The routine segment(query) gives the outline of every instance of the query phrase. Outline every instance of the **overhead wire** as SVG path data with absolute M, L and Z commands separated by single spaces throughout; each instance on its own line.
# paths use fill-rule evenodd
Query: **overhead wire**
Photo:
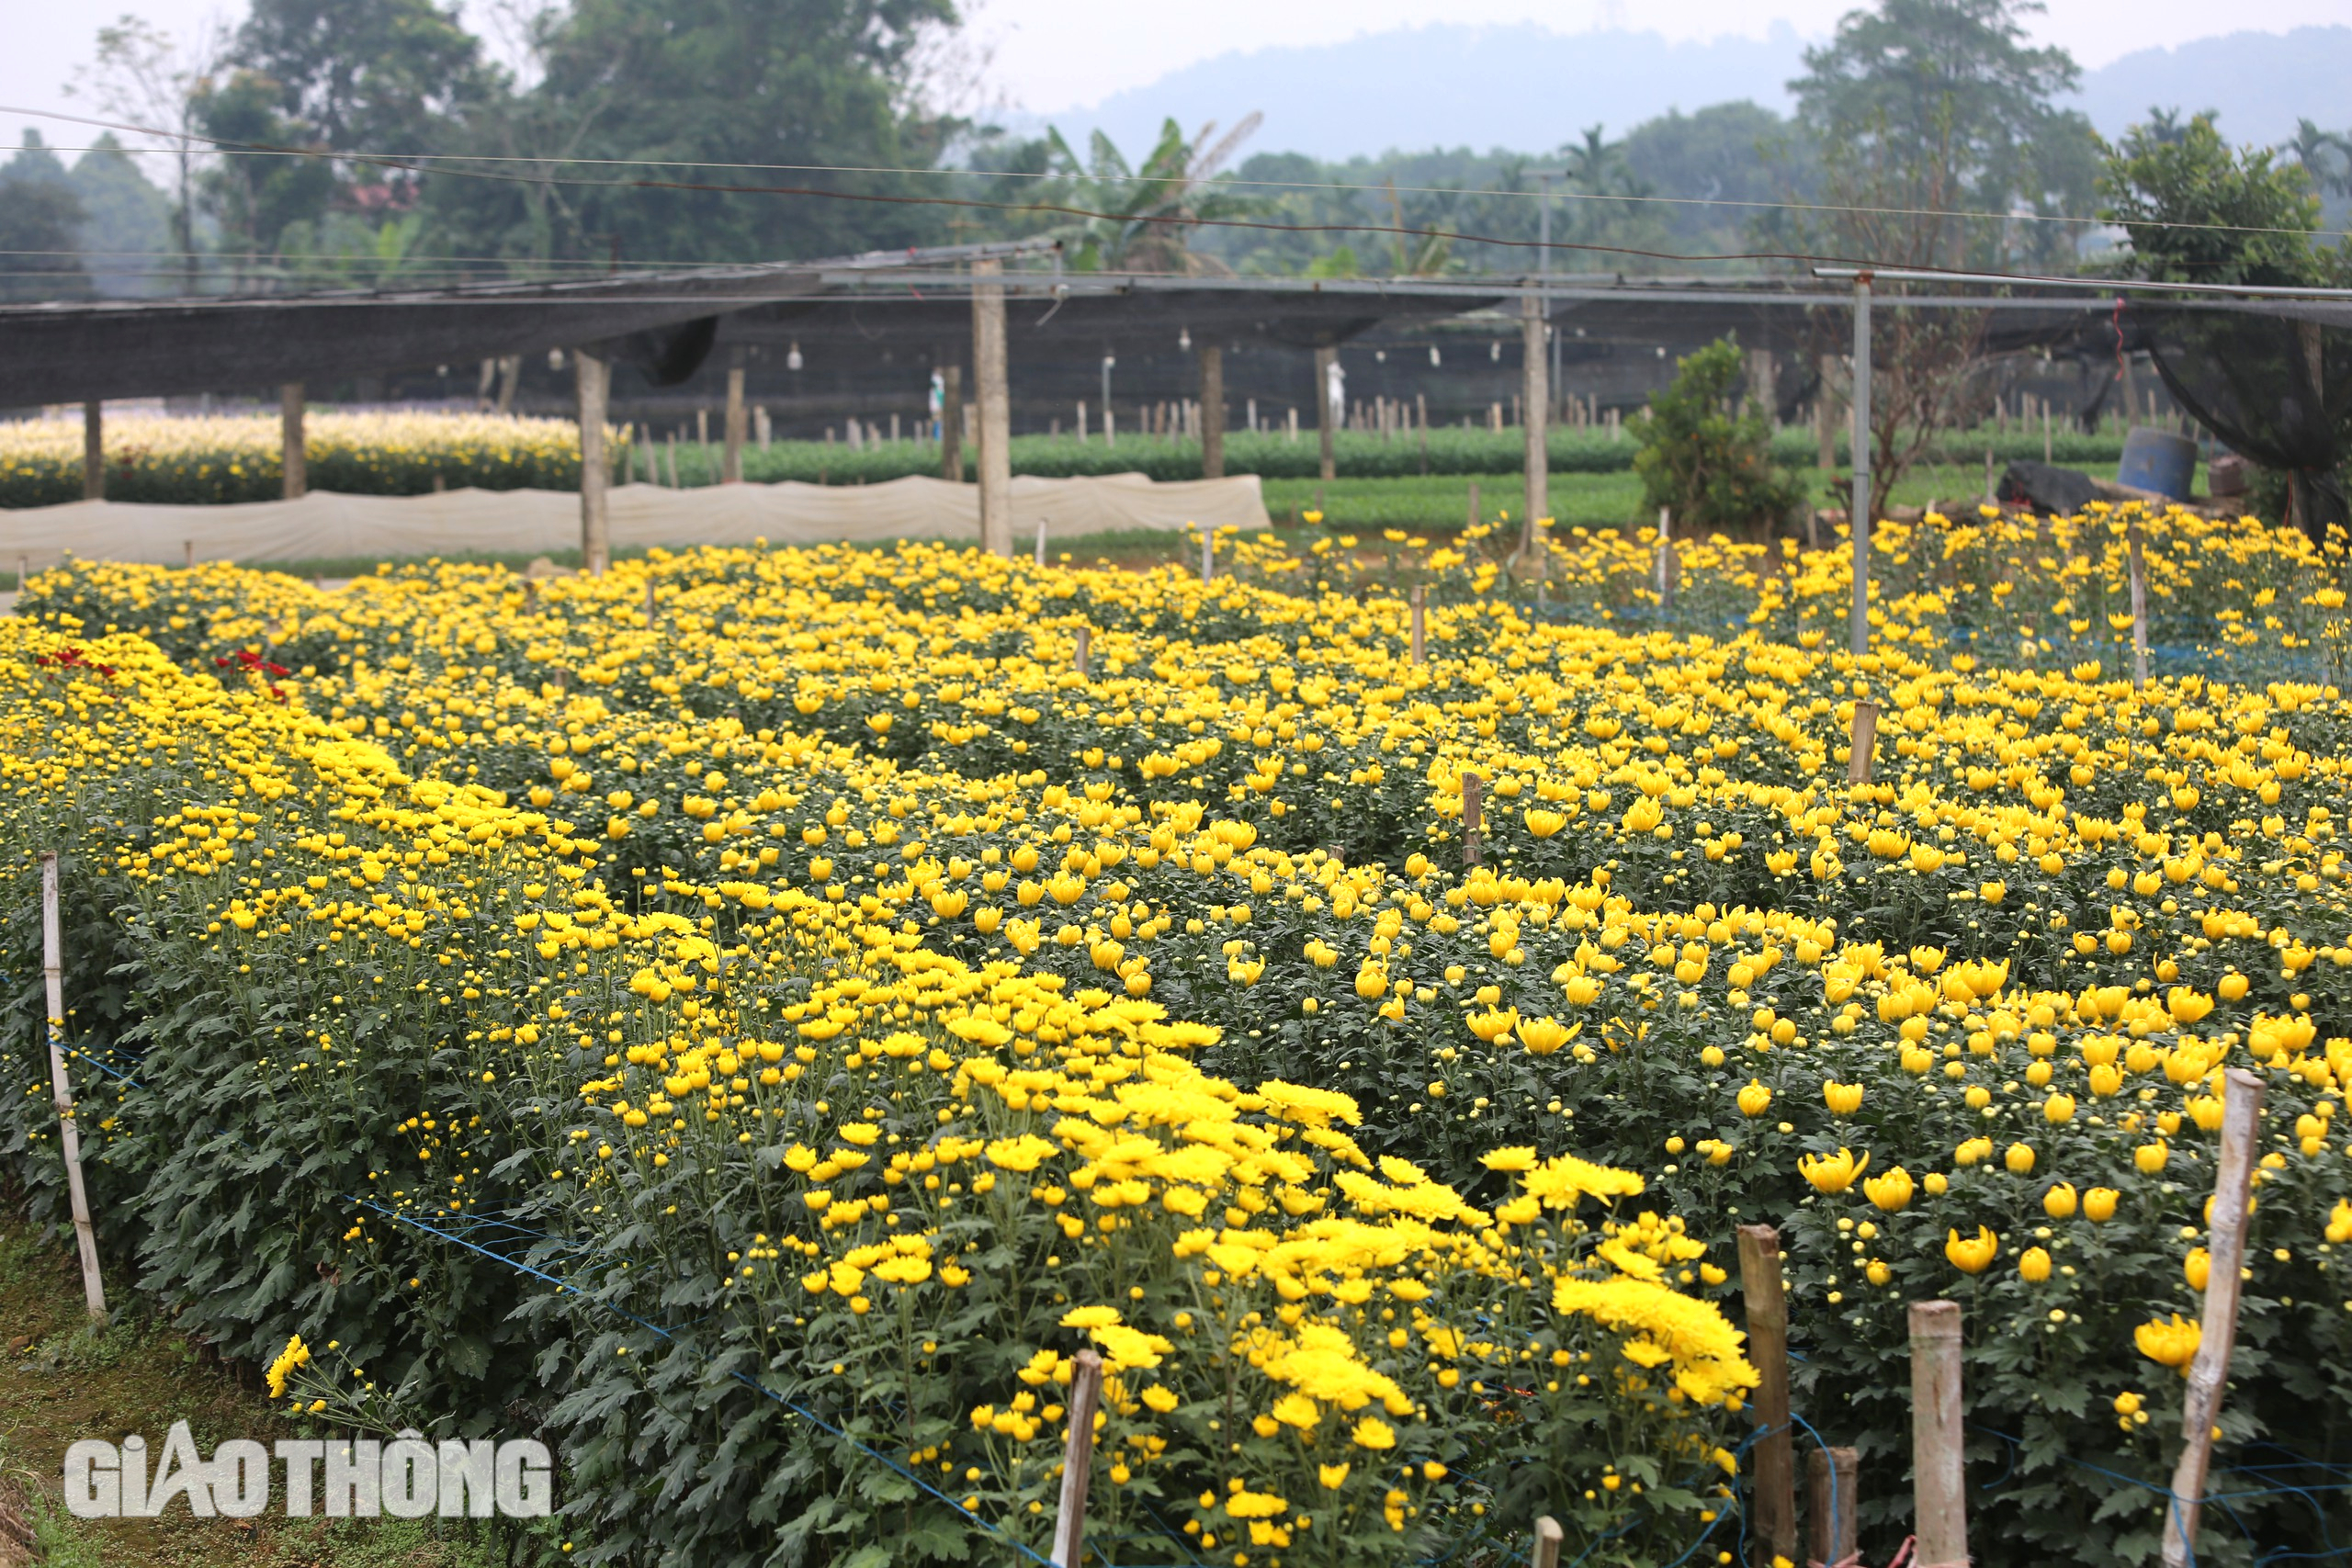
M 526 154 L 390 153 L 241 142 L 200 134 L 2 104 L 0 113 L 20 114 L 176 141 L 198 141 L 226 155 L 293 157 L 344 161 L 422 175 L 435 173 L 510 183 L 798 196 L 910 205 L 951 205 L 1011 211 L 1042 211 L 1090 218 L 1315 232 L 1370 232 L 1523 247 L 1597 251 L 1679 260 L 1797 259 L 1775 252 L 1717 255 L 1655 252 L 1563 241 L 1517 240 L 1423 228 L 1368 223 L 1295 225 L 1089 210 L 1060 204 L 997 202 L 970 197 L 919 197 L 797 186 L 728 185 L 704 181 L 562 179 L 450 167 L 458 163 L 598 167 L 628 167 L 939 178 L 1056 179 L 1052 172 L 923 168 L 892 165 L 808 164 L 633 158 L 591 158 Z M 1339 182 L 1252 180 L 1225 175 L 1216 183 L 1267 189 L 1534 198 L 1616 203 L 2056 224 L 2081 227 L 2111 226 L 2111 220 L 2073 214 L 1940 209 L 1566 191 L 1472 190 L 1448 186 L 1399 186 Z M 2352 237 L 2345 231 L 2153 220 L 2132 225 L 2173 230 L 2338 239 Z M 1142 183 L 1205 184 L 1188 175 L 1126 176 Z

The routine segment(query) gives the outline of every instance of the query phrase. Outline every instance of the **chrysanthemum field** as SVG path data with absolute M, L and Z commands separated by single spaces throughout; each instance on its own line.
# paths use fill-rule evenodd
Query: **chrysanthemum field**
M 2199 1561 L 2343 1551 L 2352 1518 L 2352 1180 L 2348 726 L 2335 565 L 2295 537 L 2178 515 L 2146 519 L 2160 673 L 2135 690 L 2118 621 L 2123 524 L 2105 515 L 1883 529 L 1874 652 L 1843 653 L 1843 558 L 1776 546 L 1685 545 L 1663 605 L 1648 545 L 1615 535 L 1556 539 L 1541 600 L 1481 539 L 1224 547 L 1219 579 L 1033 566 L 947 548 L 688 551 L 537 586 L 490 567 L 394 569 L 333 592 L 257 572 L 87 566 L 40 576 L 0 634 L 0 849 L 8 880 L 6 1169 L 48 1222 L 64 1207 L 39 995 L 38 854 L 62 854 L 73 1066 L 103 1252 L 226 1353 L 266 1364 L 297 1333 L 374 1385 L 320 1416 L 554 1437 L 572 1562 L 710 1564 L 1032 1561 L 1051 1535 L 1070 1358 L 1091 1346 L 1109 1365 L 1088 1539 L 1103 1564 L 1357 1565 L 1518 1561 L 1535 1517 L 1555 1515 L 1582 1563 L 1723 1562 L 1743 1551 L 1747 1364 L 1733 1227 L 1781 1226 L 1800 1416 L 1862 1455 L 1863 1544 L 1875 1560 L 1907 1533 L 1908 1302 L 1947 1297 L 1965 1313 L 1972 1548 L 1984 1564 L 2151 1562 L 2175 1453 L 2225 1066 L 2267 1079 L 2251 1271 Z M 1881 705 L 1874 778 L 1847 782 L 1855 703 Z M 1429 660 L 1410 660 L 1407 585 L 1429 589 Z M 1485 784 L 1478 862 L 1465 853 L 1462 779 Z

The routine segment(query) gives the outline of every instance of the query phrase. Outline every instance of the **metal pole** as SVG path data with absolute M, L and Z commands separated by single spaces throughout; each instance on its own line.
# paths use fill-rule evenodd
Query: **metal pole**
M 60 1119 L 62 1144 L 89 1317 L 102 1323 L 107 1314 L 94 1231 L 81 1166 L 77 1121 L 62 1045 L 64 1025 L 62 976 L 62 944 L 58 856 L 52 852 L 42 854 L 42 927 L 48 1041 L 54 1105 Z
M 1849 633 L 1851 651 L 1858 657 L 1868 651 L 1869 635 L 1871 392 L 1871 273 L 1858 275 L 1855 284 L 1853 371 L 1852 375 L 1852 494 L 1849 525 L 1851 546 L 1852 595 Z

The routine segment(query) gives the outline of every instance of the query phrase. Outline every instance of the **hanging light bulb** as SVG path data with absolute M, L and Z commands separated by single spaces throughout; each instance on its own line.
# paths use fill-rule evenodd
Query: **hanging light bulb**
M 563 367 L 564 358 L 562 348 L 550 348 L 547 358 L 550 371 L 559 371 Z
M 1490 344 L 1490 361 L 1499 363 L 1501 345 L 1498 338 Z
M 794 341 L 790 345 L 786 361 L 786 369 L 793 371 L 800 371 L 804 367 L 804 357 L 797 343 Z
M 1189 331 L 1189 326 L 1180 329 L 1179 347 L 1181 351 L 1191 352 L 1193 345 L 1193 342 Z
M 1430 346 L 1429 353 L 1430 362 L 1432 367 L 1440 367 L 1442 363 L 1441 350 L 1437 344 L 1433 344 Z
M 1385 364 L 1385 349 L 1375 350 L 1375 362 Z

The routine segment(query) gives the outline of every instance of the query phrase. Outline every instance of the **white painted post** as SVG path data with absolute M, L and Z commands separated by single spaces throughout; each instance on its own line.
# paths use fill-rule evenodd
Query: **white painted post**
M 64 1020 L 58 856 L 52 851 L 42 854 L 42 928 L 48 1042 L 54 1105 L 60 1120 L 62 1145 L 89 1317 L 95 1322 L 104 1322 L 107 1311 L 94 1231 L 81 1165 L 77 1120 L 62 1049 Z
M 1035 564 L 1040 568 L 1046 566 L 1047 528 L 1046 517 L 1040 515 L 1036 527 L 1035 547 Z
M 1077 1568 L 1082 1554 L 1086 1508 L 1093 1451 L 1095 1418 L 1101 1396 L 1102 1366 L 1099 1354 L 1090 1348 L 1077 1353 L 1068 1410 L 1068 1432 L 1052 1560 L 1057 1568 Z
M 2252 1072 L 2233 1067 L 2224 1074 L 2224 1114 L 2209 1238 L 2209 1267 L 2199 1347 L 2189 1368 L 2184 1416 L 2184 1450 L 2176 1470 L 2163 1546 L 2165 1568 L 2187 1568 L 2193 1561 L 2202 1492 L 2209 1469 L 2215 1420 L 2222 1398 L 2236 1332 L 2256 1138 L 2264 1092 L 2263 1079 Z
M 2139 509 L 2135 505 L 2127 516 L 2127 531 L 2130 603 L 2132 624 L 2134 690 L 2143 689 L 2147 680 L 2148 656 L 2148 637 L 2143 536 Z
M 1852 484 L 1849 528 L 1852 581 L 1849 633 L 1851 652 L 1858 657 L 1867 652 L 1869 644 L 1869 606 L 1871 475 L 1871 274 L 1865 271 L 1855 279 L 1854 348 L 1851 379 L 1852 433 Z
M 1658 537 L 1656 551 L 1656 572 L 1657 587 L 1662 608 L 1672 606 L 1679 584 L 1679 561 L 1676 557 L 1670 535 L 1670 510 L 1661 506 L 1658 515 Z
M 1215 573 L 1214 559 L 1214 536 L 1211 530 L 1205 527 L 1201 530 L 1202 541 L 1201 581 L 1205 585 L 1213 581 Z

